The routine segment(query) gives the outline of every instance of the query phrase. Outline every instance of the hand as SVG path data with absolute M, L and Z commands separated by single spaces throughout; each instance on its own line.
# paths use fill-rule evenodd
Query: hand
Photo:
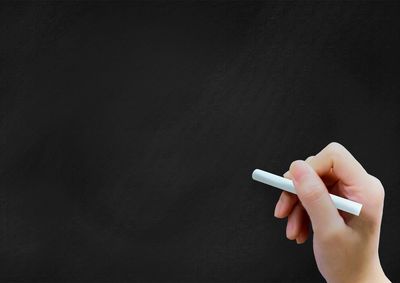
M 286 192 L 282 193 L 275 209 L 275 216 L 279 218 L 288 217 L 286 233 L 288 239 L 293 240 L 300 244 L 305 242 L 309 234 L 309 224 L 311 223 L 313 234 L 313 249 L 318 268 L 324 278 L 330 283 L 386 282 L 390 282 L 385 275 L 381 267 L 378 252 L 380 230 L 384 200 L 384 189 L 381 183 L 376 177 L 369 175 L 356 159 L 341 145 L 337 143 L 331 143 L 316 155 L 308 158 L 304 161 L 294 161 L 291 165 L 289 171 L 284 174 L 285 177 L 293 180 L 297 195 Z M 355 216 L 336 210 L 328 192 L 361 203 L 363 207 L 359 216 Z

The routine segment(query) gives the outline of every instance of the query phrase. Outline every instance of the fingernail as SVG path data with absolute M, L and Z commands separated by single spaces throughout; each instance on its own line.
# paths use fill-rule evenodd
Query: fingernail
M 296 238 L 296 243 L 299 244 L 300 244 L 300 242 L 298 238 Z
M 278 200 L 278 201 L 275 208 L 274 215 L 274 216 L 278 218 L 280 215 L 281 210 L 282 206 L 282 204 L 281 200 Z

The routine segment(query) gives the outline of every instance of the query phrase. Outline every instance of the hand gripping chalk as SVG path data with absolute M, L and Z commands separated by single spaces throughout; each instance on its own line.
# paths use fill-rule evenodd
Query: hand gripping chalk
M 293 182 L 289 179 L 284 178 L 280 176 L 258 169 L 255 169 L 252 174 L 252 178 L 257 181 L 280 189 L 291 193 L 296 194 L 295 188 Z M 329 194 L 336 208 L 354 215 L 359 216 L 362 206 L 362 204 L 352 201 L 335 195 Z

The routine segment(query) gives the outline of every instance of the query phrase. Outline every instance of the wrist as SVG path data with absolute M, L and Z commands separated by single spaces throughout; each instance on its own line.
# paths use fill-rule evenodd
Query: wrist
M 363 268 L 363 269 L 348 275 L 349 276 L 342 276 L 341 278 L 337 278 L 334 280 L 327 280 L 328 283 L 391 283 L 391 282 L 387 277 L 384 272 L 380 264 L 379 259 L 376 263 L 371 265 L 367 268 Z
M 380 264 L 380 263 L 369 269 L 366 272 L 360 273 L 357 279 L 349 281 L 349 282 L 358 283 L 391 283 L 391 282 L 387 277 L 384 272 Z
M 382 272 L 374 273 L 369 275 L 358 281 L 356 282 L 363 283 L 391 283 L 391 282 L 386 276 L 383 271 Z

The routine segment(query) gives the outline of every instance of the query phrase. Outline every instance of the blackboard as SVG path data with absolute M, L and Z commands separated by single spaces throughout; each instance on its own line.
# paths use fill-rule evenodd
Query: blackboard
M 250 180 L 253 168 L 260 168 L 282 175 L 293 160 L 305 158 L 316 153 L 332 141 L 343 143 L 364 166 L 368 172 L 378 177 L 386 188 L 386 198 L 380 246 L 382 266 L 393 282 L 400 280 L 398 233 L 400 132 L 399 91 L 400 6 L 394 2 L 194 2 L 39 2 L 5 2 L 0 7 L 0 219 L 1 252 L 0 281 L 9 282 L 323 282 L 314 261 L 311 239 L 303 246 L 285 238 L 285 221 L 274 219 L 273 212 L 279 192 Z

